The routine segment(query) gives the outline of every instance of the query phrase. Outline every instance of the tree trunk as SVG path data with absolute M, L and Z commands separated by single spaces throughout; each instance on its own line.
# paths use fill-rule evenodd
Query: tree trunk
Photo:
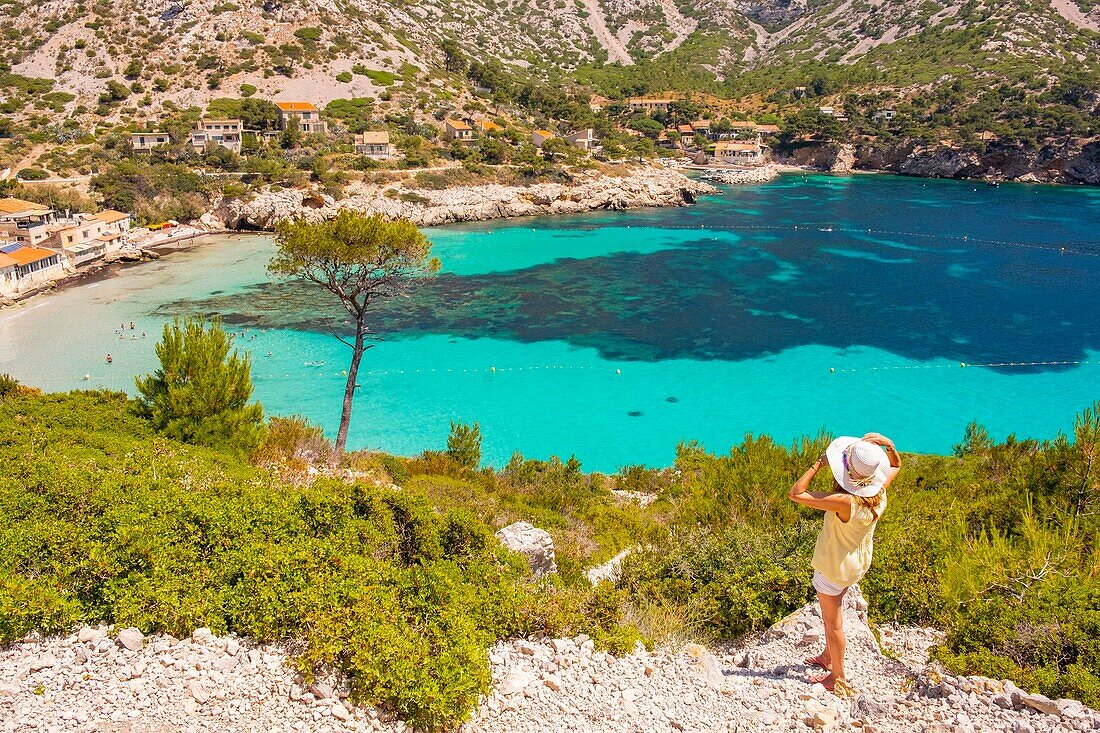
M 339 429 L 335 447 L 338 455 L 343 455 L 345 452 L 357 380 L 357 375 L 361 359 L 365 350 L 365 335 L 364 316 L 360 315 L 357 321 L 356 333 L 351 363 L 349 368 Z

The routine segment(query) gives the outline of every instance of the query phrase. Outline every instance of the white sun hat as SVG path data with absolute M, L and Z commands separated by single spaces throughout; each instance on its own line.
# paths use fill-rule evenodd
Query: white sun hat
M 888 457 L 882 448 L 874 444 L 855 437 L 845 436 L 834 440 L 826 450 L 826 456 L 835 479 L 847 492 L 856 496 L 868 498 L 876 495 L 881 491 L 887 480 L 886 470 L 889 465 Z

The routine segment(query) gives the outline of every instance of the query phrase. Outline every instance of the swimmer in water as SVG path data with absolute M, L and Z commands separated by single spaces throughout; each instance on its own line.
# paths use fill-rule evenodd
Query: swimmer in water
M 113 363 L 113 359 L 110 353 L 109 355 L 109 352 L 106 356 L 106 363 L 110 364 Z

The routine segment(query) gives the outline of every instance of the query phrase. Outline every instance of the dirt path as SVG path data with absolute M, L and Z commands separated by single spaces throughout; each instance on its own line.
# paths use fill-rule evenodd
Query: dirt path
M 1071 0 L 1051 0 L 1052 7 L 1065 19 L 1080 29 L 1100 32 L 1100 22 L 1094 21 L 1088 16 Z
M 589 14 L 590 27 L 599 42 L 607 52 L 609 62 L 618 62 L 625 66 L 633 64 L 633 60 L 625 46 L 610 30 L 606 24 L 606 19 L 602 8 L 598 0 L 583 0 L 584 7 Z

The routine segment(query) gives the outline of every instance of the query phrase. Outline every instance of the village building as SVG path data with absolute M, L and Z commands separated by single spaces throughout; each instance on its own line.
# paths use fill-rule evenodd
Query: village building
M 571 144 L 582 149 L 589 152 L 594 151 L 600 148 L 600 143 L 594 128 L 586 128 L 586 129 L 573 132 L 565 136 L 565 140 Z
M 241 120 L 204 120 L 199 121 L 198 126 L 191 132 L 191 143 L 197 152 L 202 152 L 209 142 L 239 154 L 241 151 L 241 145 L 244 128 Z
M 15 243 L 0 246 L 0 255 L 6 256 L 4 269 L 9 271 L 9 275 L 0 282 L 6 288 L 5 295 L 17 295 L 37 286 L 44 284 L 60 277 L 65 273 L 62 254 L 51 250 L 34 247 L 28 247 Z M 8 260 L 14 261 L 14 268 L 11 264 Z
M 16 291 L 18 261 L 6 254 L 0 252 L 0 296 L 14 294 Z
M 25 246 L 35 246 L 44 242 L 51 236 L 50 228 L 57 220 L 56 212 L 43 205 L 14 198 L 2 198 L 0 202 L 0 238 L 10 240 Z
M 163 131 L 154 131 L 150 132 L 135 132 L 131 134 L 131 145 L 134 153 L 147 153 L 158 147 L 171 144 L 171 139 L 168 133 Z
M 592 111 L 597 112 L 604 110 L 614 102 L 610 99 L 600 95 L 593 95 L 589 101 L 589 106 Z
M 119 239 L 118 235 L 104 235 L 105 223 L 93 217 L 77 217 L 62 220 L 51 228 L 51 237 L 44 243 L 44 247 L 62 252 L 71 266 L 77 267 L 102 257 L 107 253 L 108 247 Z
M 715 161 L 724 164 L 752 167 L 764 164 L 766 149 L 757 141 L 721 141 L 716 143 L 713 156 Z
M 356 153 L 375 159 L 391 158 L 394 154 L 388 131 L 368 131 L 361 133 L 355 134 L 353 138 L 353 144 Z
M 698 119 L 691 123 L 694 133 L 699 133 L 709 138 L 711 133 L 711 124 L 710 120 L 702 119 Z
M 535 147 L 541 150 L 543 145 L 546 141 L 556 136 L 551 132 L 543 129 L 539 129 L 531 132 L 531 140 Z
M 444 136 L 449 141 L 455 141 L 466 144 L 474 142 L 474 130 L 470 125 L 461 120 L 450 118 L 444 119 Z
M 894 119 L 896 115 L 896 110 L 890 109 L 883 109 L 874 113 L 873 118 L 876 121 L 884 120 L 889 121 Z
M 116 234 L 120 243 L 126 243 L 132 224 L 130 214 L 108 209 L 99 212 L 91 217 L 103 223 L 103 235 L 110 235 L 113 239 Z
M 475 120 L 474 126 L 480 134 L 486 135 L 492 133 L 499 133 L 504 131 L 504 127 L 490 120 Z
M 657 112 L 667 112 L 670 105 L 673 101 L 671 97 L 632 97 L 627 100 L 628 107 L 632 111 L 643 111 L 648 113 Z
M 780 128 L 776 125 L 772 124 L 767 124 L 763 125 L 757 125 L 754 130 L 760 135 L 765 136 L 778 134 L 780 132 Z
M 296 121 L 301 132 L 308 134 L 327 134 L 327 123 L 321 119 L 320 111 L 313 103 L 296 101 L 275 101 L 279 114 L 279 128 L 285 130 L 292 120 Z

